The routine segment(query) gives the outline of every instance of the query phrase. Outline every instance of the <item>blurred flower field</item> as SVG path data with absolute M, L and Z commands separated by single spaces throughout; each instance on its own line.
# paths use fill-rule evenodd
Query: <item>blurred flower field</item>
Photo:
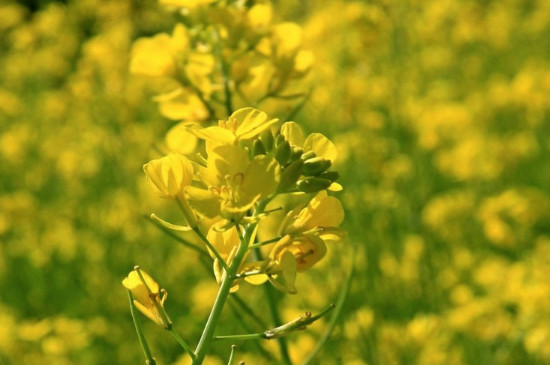
M 294 21 L 303 28 L 303 46 L 313 54 L 312 89 L 308 103 L 293 117 L 307 133 L 319 131 L 335 141 L 339 155 L 336 164 L 344 190 L 337 194 L 344 204 L 347 240 L 331 245 L 326 259 L 296 279 L 297 295 L 279 295 L 285 321 L 307 311 L 318 312 L 338 299 L 350 273 L 351 285 L 336 327 L 312 364 L 550 364 L 550 3 L 544 0 L 310 1 L 273 1 L 273 17 L 278 21 Z M 178 122 L 165 117 L 171 110 L 159 112 L 158 83 L 129 71 L 132 45 L 137 39 L 172 30 L 175 18 L 155 1 L 118 0 L 2 1 L 0 7 L 0 364 L 144 364 L 128 308 L 127 294 L 120 283 L 135 264 L 154 272 L 156 278 L 171 294 L 166 306 L 183 336 L 198 339 L 218 288 L 211 272 L 202 266 L 197 254 L 179 245 L 146 218 L 154 211 L 165 217 L 180 217 L 175 207 L 155 197 L 147 187 L 142 164 L 160 156 L 166 133 Z M 188 360 L 165 332 L 151 323 L 143 324 L 159 364 L 188 364 Z M 330 316 L 288 338 L 293 364 L 304 362 L 329 325 Z M 238 344 L 236 358 L 250 364 L 266 363 L 265 352 L 277 350 L 276 342 Z M 232 333 L 247 331 L 239 307 L 227 306 L 220 326 Z M 238 291 L 258 313 L 266 312 L 261 293 L 247 284 Z M 228 345 L 216 342 L 206 364 L 227 364 Z M 269 111 L 283 119 L 289 112 L 284 106 Z

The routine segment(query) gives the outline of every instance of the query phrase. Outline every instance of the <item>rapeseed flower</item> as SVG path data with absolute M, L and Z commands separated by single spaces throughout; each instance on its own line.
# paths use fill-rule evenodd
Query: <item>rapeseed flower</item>
M 157 282 L 144 271 L 136 267 L 122 282 L 123 286 L 131 292 L 134 299 L 134 304 L 137 309 L 154 322 L 160 326 L 165 327 L 167 326 L 169 322 L 166 316 L 163 312 L 163 307 L 167 297 L 166 291 L 160 289 L 160 287 Z
M 183 155 L 176 153 L 171 153 L 166 156 L 159 159 L 152 160 L 143 167 L 148 179 L 149 184 L 153 189 L 161 198 L 170 199 L 174 199 L 183 196 L 183 191 L 185 187 L 191 185 L 193 178 L 193 167 L 190 161 Z

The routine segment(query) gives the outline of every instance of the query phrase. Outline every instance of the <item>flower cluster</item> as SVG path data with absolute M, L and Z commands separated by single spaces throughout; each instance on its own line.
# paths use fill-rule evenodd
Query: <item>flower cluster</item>
M 239 265 L 233 288 L 237 289 L 239 280 L 244 279 L 251 283 L 260 284 L 268 280 L 279 289 L 295 293 L 294 281 L 297 272 L 305 271 L 321 259 L 327 251 L 326 241 L 339 241 L 344 234 L 338 228 L 344 217 L 343 209 L 337 198 L 328 195 L 327 190 L 341 190 L 341 186 L 335 182 L 339 175 L 334 171 L 327 171 L 336 157 L 336 150 L 331 141 L 321 134 L 314 133 L 304 138 L 301 128 L 294 122 L 285 122 L 275 134 L 272 130 L 279 120 L 269 118 L 265 113 L 253 108 L 243 108 L 234 112 L 226 119 L 211 127 L 187 126 L 186 130 L 204 142 L 204 152 L 192 161 L 184 155 L 174 152 L 146 164 L 144 168 L 149 184 L 159 197 L 174 200 L 180 204 L 190 229 L 202 229 L 208 231 L 206 237 L 208 250 L 214 260 L 214 273 L 219 283 L 222 279 L 224 269 L 232 264 L 239 246 L 245 244 L 249 246 L 248 252 L 259 246 L 271 247 L 265 259 L 244 260 Z M 242 241 L 243 230 L 252 225 L 260 225 L 270 212 L 264 209 L 277 195 L 310 196 L 308 203 L 289 208 L 286 217 L 281 221 L 278 236 L 265 245 L 255 241 L 256 235 L 252 235 L 246 243 Z
M 159 104 L 161 114 L 170 119 L 198 121 L 213 120 L 233 109 L 251 105 L 260 106 L 264 109 L 286 107 L 308 94 L 308 83 L 304 81 L 313 63 L 313 53 L 302 48 L 302 30 L 297 24 L 288 22 L 277 24 L 272 23 L 272 6 L 268 3 L 247 4 L 243 2 L 183 1 L 168 1 L 164 3 L 180 17 L 171 34 L 163 33 L 138 39 L 133 46 L 130 68 L 132 73 L 155 77 L 160 93 L 154 98 Z

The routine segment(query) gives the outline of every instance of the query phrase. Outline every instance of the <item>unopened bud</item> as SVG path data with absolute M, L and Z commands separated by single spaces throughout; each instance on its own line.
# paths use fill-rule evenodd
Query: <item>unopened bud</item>
M 272 133 L 269 129 L 266 129 L 262 134 L 260 138 L 261 141 L 264 146 L 266 151 L 270 151 L 273 149 L 274 139 Z
M 315 152 L 311 151 L 309 151 L 307 152 L 302 154 L 301 159 L 305 161 L 306 160 L 316 157 L 316 156 Z
M 333 182 L 339 179 L 340 178 L 340 174 L 336 171 L 327 171 L 319 175 L 318 176 L 318 177 L 323 178 L 329 180 Z
M 282 192 L 286 191 L 294 186 L 301 175 L 303 161 L 299 159 L 294 161 L 282 170 L 278 190 Z
M 293 148 L 292 146 L 291 157 L 291 161 L 297 160 L 298 159 L 302 156 L 303 152 L 303 148 L 302 148 L 298 146 L 294 146 Z
M 264 155 L 266 154 L 266 150 L 261 140 L 255 140 L 253 146 L 253 155 L 256 156 L 260 155 Z
M 302 170 L 304 175 L 309 176 L 315 176 L 320 174 L 327 170 L 331 165 L 331 161 L 320 157 L 316 157 L 307 160 L 304 162 Z
M 277 151 L 275 156 L 277 161 L 283 166 L 288 162 L 291 152 L 290 146 L 288 142 L 287 141 L 283 141 L 282 143 L 277 146 Z
M 320 191 L 328 188 L 332 183 L 331 181 L 326 179 L 315 177 L 311 177 L 297 182 L 297 188 L 301 191 L 307 193 L 312 193 Z
M 283 135 L 279 134 L 275 139 L 275 146 L 277 147 L 282 143 L 286 140 L 285 139 Z

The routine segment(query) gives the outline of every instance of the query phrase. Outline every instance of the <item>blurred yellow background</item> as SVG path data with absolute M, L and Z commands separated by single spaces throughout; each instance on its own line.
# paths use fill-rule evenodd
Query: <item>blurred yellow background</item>
M 356 269 L 340 323 L 314 364 L 544 364 L 550 362 L 550 6 L 549 0 L 310 1 L 273 1 L 277 21 L 294 21 L 304 27 L 305 45 L 315 54 L 315 88 L 307 106 L 294 118 L 310 132 L 319 130 L 336 142 L 340 155 L 336 168 L 341 172 L 348 238 L 340 247 L 329 247 L 329 258 L 298 279 L 298 296 L 282 296 L 283 316 L 289 320 L 306 310 L 318 311 L 337 298 L 353 258 Z M 198 264 L 197 257 L 148 222 L 145 216 L 154 211 L 177 216 L 169 205 L 155 198 L 147 189 L 141 165 L 159 155 L 154 146 L 174 124 L 159 115 L 149 80 L 128 74 L 130 46 L 135 39 L 171 29 L 174 19 L 153 0 L 12 1 L 4 0 L 0 6 L 0 364 L 131 364 L 144 363 L 121 282 L 135 263 L 150 271 L 171 294 L 166 306 L 183 336 L 191 341 L 199 336 L 218 287 L 208 271 Z M 152 323 L 143 324 L 160 365 L 185 363 L 176 342 Z M 326 327 L 325 321 L 289 338 L 292 356 L 297 364 L 307 357 Z M 265 362 L 254 343 L 241 343 L 236 358 L 252 365 Z M 227 307 L 221 327 L 228 333 L 245 333 L 236 313 Z M 262 293 L 250 287 L 241 289 L 250 306 L 262 310 Z M 228 344 L 217 345 L 207 363 L 220 364 L 228 357 Z

